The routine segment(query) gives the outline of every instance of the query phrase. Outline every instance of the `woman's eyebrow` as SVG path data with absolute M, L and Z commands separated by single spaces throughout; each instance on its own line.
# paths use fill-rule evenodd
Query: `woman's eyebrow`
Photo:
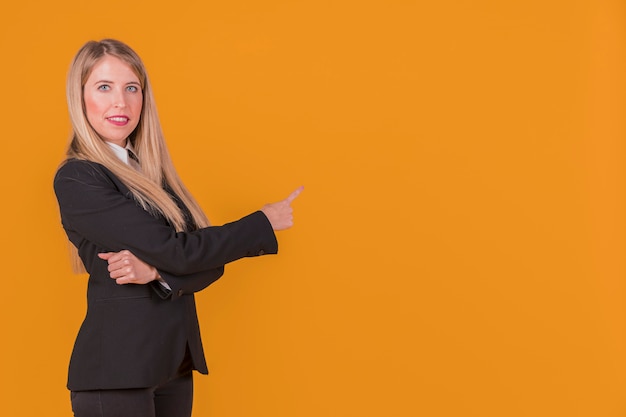
M 94 84 L 103 83 L 113 84 L 116 82 L 112 81 L 103 79 L 102 80 L 98 80 L 94 82 Z M 130 81 L 125 83 L 127 85 L 132 84 L 141 85 L 139 81 Z

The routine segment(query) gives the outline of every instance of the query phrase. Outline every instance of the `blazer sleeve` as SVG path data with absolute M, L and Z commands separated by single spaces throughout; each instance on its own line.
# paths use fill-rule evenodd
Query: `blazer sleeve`
M 174 300 L 186 294 L 198 292 L 209 286 L 223 275 L 224 271 L 224 266 L 218 268 L 180 276 L 170 274 L 163 271 L 158 271 L 162 278 L 166 281 L 170 288 L 169 290 L 164 287 L 157 281 L 153 281 L 149 283 L 156 294 L 162 299 L 166 299 L 170 298 Z
M 189 232 L 177 232 L 161 217 L 150 214 L 138 205 L 129 192 L 123 193 L 114 180 L 113 174 L 101 165 L 86 161 L 73 160 L 65 163 L 57 172 L 53 183 L 60 209 L 63 226 L 68 233 L 94 243 L 106 251 L 117 251 L 128 249 L 145 262 L 172 276 L 182 276 L 220 268 L 239 258 L 278 253 L 278 244 L 270 223 L 263 213 L 259 211 L 222 226 L 213 226 Z

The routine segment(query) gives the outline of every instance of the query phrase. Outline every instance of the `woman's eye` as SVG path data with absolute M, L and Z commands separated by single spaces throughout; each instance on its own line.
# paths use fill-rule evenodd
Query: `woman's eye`
M 105 84 L 98 86 L 98 90 L 102 91 L 106 91 L 110 89 L 110 86 Z
M 139 91 L 138 87 L 136 86 L 127 86 L 127 91 L 131 92 L 135 92 Z

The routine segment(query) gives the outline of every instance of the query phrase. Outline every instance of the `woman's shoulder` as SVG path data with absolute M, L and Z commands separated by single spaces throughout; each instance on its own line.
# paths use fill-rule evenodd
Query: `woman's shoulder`
M 69 180 L 85 182 L 100 181 L 106 180 L 105 181 L 110 182 L 113 175 L 104 165 L 92 161 L 72 158 L 63 161 L 57 170 L 54 179 L 55 184 L 59 183 L 60 181 Z

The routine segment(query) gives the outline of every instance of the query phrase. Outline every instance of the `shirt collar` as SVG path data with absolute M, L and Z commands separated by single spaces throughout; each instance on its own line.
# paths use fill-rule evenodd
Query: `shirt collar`
M 118 145 L 111 142 L 106 142 L 110 147 L 118 158 L 123 162 L 126 164 L 129 164 L 128 157 L 129 159 L 127 150 L 131 150 L 132 152 L 136 154 L 130 142 L 130 140 L 126 140 L 126 147 L 122 147 Z

